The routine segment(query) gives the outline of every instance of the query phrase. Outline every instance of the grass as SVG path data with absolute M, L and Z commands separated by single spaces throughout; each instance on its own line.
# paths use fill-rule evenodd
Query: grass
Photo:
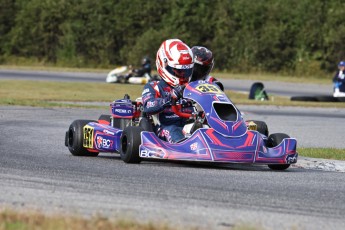
M 298 152 L 300 156 L 315 158 L 331 159 L 338 160 L 345 160 L 345 149 L 326 148 L 298 148 Z
M 63 230 L 67 229 L 80 230 L 148 230 L 167 230 L 174 229 L 169 227 L 165 224 L 158 224 L 148 223 L 144 224 L 140 223 L 130 220 L 119 220 L 115 221 L 108 218 L 98 216 L 90 218 L 84 218 L 73 216 L 62 216 L 58 215 L 52 216 L 44 215 L 43 213 L 35 212 L 26 212 L 20 211 L 7 210 L 0 212 L 0 230 L 29 230 L 33 229 L 56 230 Z
M 134 99 L 140 96 L 143 88 L 143 85 L 130 85 L 112 84 L 102 83 L 56 82 L 39 81 L 11 80 L 0 80 L 0 104 L 5 105 L 15 105 L 38 106 L 48 107 L 53 106 L 75 106 L 79 107 L 82 105 L 72 105 L 64 104 L 63 101 L 82 102 L 109 102 L 109 103 L 115 99 L 123 98 L 126 93 L 130 95 Z
M 115 84 L 99 83 L 71 82 L 58 82 L 40 81 L 18 80 L 0 80 L 0 105 L 18 105 L 31 106 L 50 107 L 54 106 L 63 107 L 96 107 L 94 106 L 84 106 L 76 104 L 69 104 L 63 102 L 110 102 L 116 99 L 122 98 L 126 93 L 130 95 L 133 100 L 140 97 L 143 89 L 143 85 Z M 345 108 L 345 103 L 319 102 L 307 102 L 291 101 L 286 97 L 273 96 L 269 101 L 257 101 L 248 99 L 248 94 L 235 92 L 226 90 L 227 94 L 235 104 L 260 105 L 293 106 L 301 106 L 335 108 Z
M 172 227 L 167 224 L 161 223 L 154 223 L 150 222 L 146 223 L 141 223 L 131 220 L 114 220 L 105 217 L 99 216 L 88 218 L 84 218 L 76 216 L 46 215 L 40 212 L 28 211 L 16 211 L 7 209 L 7 210 L 0 211 L 0 230 L 33 230 L 37 229 L 50 230 L 64 230 L 68 229 L 77 230 L 170 230 L 187 229 L 196 230 L 205 228 L 193 227 Z M 242 222 L 237 224 L 231 225 L 231 230 L 263 230 L 263 227 L 251 224 L 243 223 Z

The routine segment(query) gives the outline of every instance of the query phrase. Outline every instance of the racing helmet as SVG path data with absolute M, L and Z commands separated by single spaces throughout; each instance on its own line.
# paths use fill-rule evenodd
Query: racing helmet
M 193 54 L 190 48 L 184 43 L 178 39 L 168 39 L 162 43 L 157 53 L 156 58 L 156 63 L 157 71 L 160 77 L 169 85 L 175 87 L 188 83 L 192 75 L 194 65 Z
M 151 62 L 150 58 L 148 57 L 144 57 L 141 62 L 143 67 L 145 65 L 147 64 L 150 64 Z
M 338 67 L 345 67 L 345 61 L 341 61 L 338 63 Z
M 191 50 L 192 50 L 194 57 L 194 68 L 192 77 L 191 81 L 201 80 L 205 80 L 211 71 L 214 65 L 214 60 L 213 55 L 211 51 L 205 47 L 199 46 L 193 46 Z

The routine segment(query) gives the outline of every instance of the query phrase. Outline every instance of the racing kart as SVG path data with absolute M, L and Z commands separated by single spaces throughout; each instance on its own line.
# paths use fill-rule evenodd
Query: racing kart
M 131 71 L 131 70 L 132 69 L 127 66 L 122 66 L 116 68 L 109 72 L 106 78 L 106 82 L 109 83 L 121 83 L 140 84 L 146 84 L 146 83 L 154 80 L 158 80 L 158 76 L 156 75 L 151 75 L 147 73 L 146 72 L 143 76 L 139 76 Z
M 297 161 L 298 154 L 296 150 L 297 140 L 283 133 L 276 133 L 268 135 L 268 129 L 266 123 L 262 121 L 245 121 L 241 113 L 224 92 L 214 85 L 200 81 L 188 83 L 183 92 L 183 100 L 188 100 L 193 108 L 192 112 L 184 112 L 183 104 L 175 101 L 172 102 L 172 109 L 178 115 L 189 120 L 184 128 L 186 135 L 184 139 L 177 143 L 170 143 L 158 137 L 154 131 L 158 121 L 156 115 L 147 115 L 142 110 L 142 103 L 140 98 L 132 101 L 127 94 L 123 99 L 116 100 L 110 104 L 111 110 L 111 115 L 101 115 L 97 121 L 87 120 L 74 120 L 65 134 L 65 145 L 74 156 L 96 156 L 101 152 L 109 152 L 120 153 L 121 159 L 127 163 L 139 163 L 144 159 L 156 159 L 220 163 L 263 164 L 274 170 L 284 170 Z

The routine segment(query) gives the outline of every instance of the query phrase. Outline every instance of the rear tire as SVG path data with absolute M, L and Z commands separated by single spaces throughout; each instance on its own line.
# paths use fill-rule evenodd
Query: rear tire
M 269 147 L 271 148 L 279 145 L 283 140 L 283 139 L 291 137 L 289 135 L 282 133 L 274 133 L 269 136 L 267 142 L 267 147 Z M 269 164 L 268 167 L 273 170 L 279 170 L 277 171 L 285 170 L 290 167 L 290 164 Z
M 108 125 L 110 126 L 111 124 L 111 115 L 102 114 L 98 119 L 98 123 Z
M 113 127 L 116 128 L 123 130 L 130 125 L 131 119 L 123 118 L 113 118 Z
M 143 130 L 150 132 L 153 132 L 153 126 L 151 122 L 150 122 L 148 118 L 144 117 L 142 117 L 139 123 L 139 126 L 143 128 Z
M 141 143 L 141 132 L 145 130 L 141 127 L 137 126 L 130 126 L 126 128 L 125 128 L 122 134 L 121 139 L 121 147 L 120 152 L 121 158 L 124 162 L 129 163 L 139 163 L 141 162 L 141 158 L 139 156 L 139 146 Z
M 72 122 L 72 123 L 69 127 L 68 131 L 66 132 L 65 143 L 67 146 L 72 155 L 77 156 L 89 156 L 94 157 L 98 156 L 99 152 L 90 152 L 85 148 L 83 146 L 83 137 L 84 139 L 83 132 L 83 127 L 90 122 L 97 122 L 93 120 L 76 120 Z

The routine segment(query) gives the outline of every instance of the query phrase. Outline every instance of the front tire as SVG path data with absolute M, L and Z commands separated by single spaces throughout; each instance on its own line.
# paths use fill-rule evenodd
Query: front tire
M 279 145 L 283 140 L 283 139 L 291 137 L 289 135 L 282 133 L 274 133 L 269 136 L 267 142 L 267 147 L 269 147 L 271 148 Z M 268 166 L 270 169 L 280 171 L 285 170 L 290 167 L 290 164 L 269 164 Z
M 269 133 L 267 124 L 263 121 L 255 120 L 249 120 L 246 122 L 253 122 L 255 123 L 257 127 L 257 131 L 262 134 L 268 137 L 268 135 Z
M 140 163 L 141 159 L 139 155 L 139 146 L 141 143 L 141 132 L 145 130 L 141 127 L 137 126 L 130 126 L 126 128 L 125 128 L 122 134 L 121 139 L 121 147 L 120 152 L 121 158 L 124 162 L 129 163 Z
M 97 121 L 89 120 L 74 120 L 69 127 L 68 131 L 66 133 L 65 145 L 67 146 L 72 155 L 77 156 L 89 156 L 94 157 L 98 156 L 99 152 L 90 152 L 85 148 L 83 146 L 83 140 L 84 136 L 83 131 L 83 127 L 90 122 L 95 122 Z

